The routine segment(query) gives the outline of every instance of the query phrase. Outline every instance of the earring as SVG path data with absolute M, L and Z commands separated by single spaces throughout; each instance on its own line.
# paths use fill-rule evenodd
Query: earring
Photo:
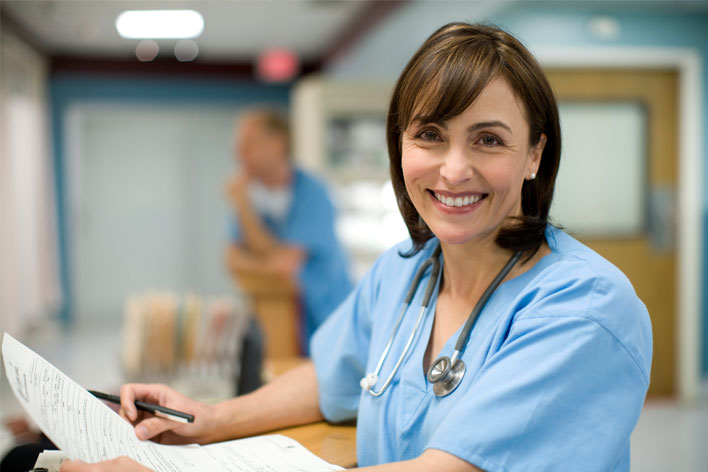
M 531 173 L 528 180 L 534 180 L 536 177 L 536 173 Z

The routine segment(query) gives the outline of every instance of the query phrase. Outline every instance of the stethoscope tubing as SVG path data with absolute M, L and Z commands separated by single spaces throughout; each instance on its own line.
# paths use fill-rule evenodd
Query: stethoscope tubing
M 389 386 L 408 352 L 417 333 L 424 314 L 427 308 L 440 276 L 440 260 L 441 247 L 439 244 L 432 256 L 423 263 L 416 273 L 407 294 L 391 335 L 374 372 L 366 375 L 361 383 L 363 389 L 376 398 L 383 394 Z M 460 357 L 469 339 L 470 334 L 477 322 L 479 315 L 494 292 L 518 261 L 524 251 L 515 252 L 502 269 L 485 290 L 469 316 L 457 340 L 451 359 L 444 356 L 435 360 L 426 376 L 430 382 L 436 385 L 436 396 L 445 396 L 455 390 L 461 381 L 465 368 Z M 415 324 L 401 355 L 384 384 L 377 392 L 372 389 L 378 381 L 378 376 L 389 353 L 403 317 L 407 311 L 428 266 L 432 266 L 432 270 Z M 437 365 L 446 365 L 443 370 L 434 374 L 432 373 Z M 458 361 L 461 365 L 456 368 Z
M 455 346 L 455 352 L 459 355 L 464 349 L 469 339 L 470 334 L 487 302 L 491 296 L 518 261 L 523 252 L 521 251 L 516 251 L 511 258 L 493 280 L 483 293 L 478 302 L 469 316 L 459 336 Z
M 366 389 L 373 396 L 377 397 L 384 393 L 393 379 L 399 368 L 406 356 L 418 331 L 418 329 L 438 281 L 440 272 L 440 265 L 439 258 L 441 251 L 440 245 L 438 246 L 431 257 L 426 260 L 419 268 L 412 282 L 408 292 L 404 300 L 404 304 L 398 316 L 391 335 L 372 376 L 377 379 L 379 374 L 392 346 L 404 315 L 408 309 L 423 276 L 429 265 L 432 269 L 416 322 L 401 355 L 384 384 L 378 392 L 373 390 L 373 385 Z
M 383 394 L 390 384 L 406 356 L 416 334 L 417 334 L 419 326 L 424 314 L 426 307 L 421 306 L 417 320 L 400 357 L 393 368 L 391 373 L 383 385 L 378 392 L 377 392 L 372 389 L 368 390 L 370 394 L 377 397 Z M 375 374 L 377 376 L 381 369 L 377 367 Z M 382 365 L 385 358 L 383 358 L 378 365 Z

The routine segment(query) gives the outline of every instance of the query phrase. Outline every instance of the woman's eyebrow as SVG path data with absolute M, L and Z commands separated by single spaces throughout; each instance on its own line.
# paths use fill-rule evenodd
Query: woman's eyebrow
M 495 120 L 493 121 L 489 121 L 476 123 L 468 127 L 467 130 L 468 132 L 472 132 L 482 128 L 495 127 L 501 127 L 507 130 L 511 133 L 513 133 L 510 127 L 502 121 Z
M 425 126 L 433 124 L 439 126 L 444 129 L 447 129 L 445 122 L 427 119 L 421 117 L 417 117 L 410 120 L 410 125 L 415 126 Z

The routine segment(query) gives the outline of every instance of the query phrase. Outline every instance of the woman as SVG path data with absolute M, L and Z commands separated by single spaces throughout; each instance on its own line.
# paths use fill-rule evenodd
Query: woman
M 648 314 L 625 277 L 611 264 L 547 222 L 560 155 L 560 133 L 556 103 L 544 74 L 529 52 L 515 38 L 493 27 L 456 23 L 443 26 L 427 40 L 405 68 L 395 88 L 388 115 L 387 136 L 394 190 L 411 238 L 382 255 L 357 288 L 318 331 L 311 344 L 313 362 L 288 373 L 254 393 L 213 406 L 196 403 L 163 386 L 127 385 L 120 391 L 124 415 L 136 424 L 137 436 L 171 442 L 211 442 L 323 419 L 336 421 L 357 417 L 357 457 L 361 466 L 380 464 L 371 470 L 507 471 L 516 470 L 629 470 L 629 436 L 639 416 L 648 385 L 651 355 L 651 331 Z M 155 417 L 139 418 L 132 402 L 138 397 L 195 414 L 196 424 L 181 426 Z M 408 288 L 420 267 L 425 267 L 411 304 L 396 327 Z M 434 384 L 446 366 L 453 366 L 460 383 L 447 379 Z M 420 309 L 427 286 L 433 291 L 429 310 Z M 459 336 L 469 318 L 470 335 Z M 71 463 L 63 472 L 84 469 Z M 434 359 L 447 355 L 441 366 Z

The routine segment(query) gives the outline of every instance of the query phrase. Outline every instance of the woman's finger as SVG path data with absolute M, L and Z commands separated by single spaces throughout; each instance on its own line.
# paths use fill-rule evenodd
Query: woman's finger
M 59 472 L 147 472 L 152 472 L 147 468 L 127 457 L 122 456 L 111 460 L 98 463 L 88 464 L 79 460 L 73 461 L 69 460 L 63 462 Z
M 135 399 L 135 390 L 134 392 L 135 384 L 126 384 L 121 387 L 120 392 L 120 398 L 121 406 L 120 410 L 128 420 L 132 422 L 137 419 L 137 410 L 134 403 Z
M 157 417 L 149 417 L 138 423 L 135 427 L 136 436 L 141 440 L 145 440 L 153 438 L 162 433 L 173 429 L 182 425 L 173 421 Z
M 132 422 L 139 420 L 139 414 L 134 404 L 135 400 L 145 401 L 151 403 L 161 404 L 160 398 L 164 396 L 167 387 L 159 384 L 126 384 L 121 387 L 120 392 L 121 408 L 124 412 L 126 417 Z
M 82 472 L 86 470 L 84 466 L 87 465 L 83 461 L 77 460 L 67 460 L 62 462 L 62 464 L 60 468 L 60 472 Z

